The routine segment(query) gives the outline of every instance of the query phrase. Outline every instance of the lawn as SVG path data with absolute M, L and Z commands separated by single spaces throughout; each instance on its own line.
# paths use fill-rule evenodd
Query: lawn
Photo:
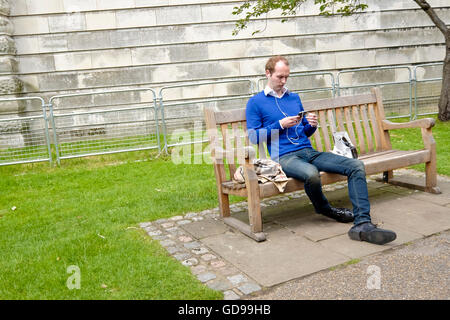
M 51 167 L 46 163 L 0 167 L 0 251 L 2 255 L 0 262 L 0 299 L 222 299 L 222 294 L 201 284 L 189 270 L 167 254 L 157 241 L 153 241 L 138 227 L 140 223 L 216 207 L 217 199 L 213 169 L 210 164 L 174 165 L 169 157 L 157 156 L 149 151 L 145 151 L 78 159 L 64 160 L 61 167 Z M 438 170 L 440 174 L 450 175 L 450 123 L 438 123 L 433 130 L 438 148 Z M 393 145 L 397 148 L 408 149 L 421 147 L 420 130 L 402 130 L 392 132 Z M 72 265 L 79 266 L 81 279 L 80 289 L 69 290 L 65 282 L 71 275 L 66 269 Z

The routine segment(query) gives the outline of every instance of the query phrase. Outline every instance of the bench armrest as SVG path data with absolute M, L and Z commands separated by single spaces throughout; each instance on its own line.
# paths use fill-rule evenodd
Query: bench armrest
M 404 123 L 395 123 L 388 120 L 382 120 L 382 125 L 384 130 L 398 129 L 405 128 L 422 128 L 427 129 L 432 128 L 435 124 L 435 120 L 432 118 L 423 118 L 425 119 L 421 119 L 408 122 Z

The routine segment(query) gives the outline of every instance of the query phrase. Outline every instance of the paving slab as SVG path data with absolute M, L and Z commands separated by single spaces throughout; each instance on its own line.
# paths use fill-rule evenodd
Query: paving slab
M 360 241 L 349 241 L 349 238 L 347 234 L 338 236 L 318 242 L 330 250 L 340 253 L 352 259 L 355 259 L 367 256 L 384 251 L 408 242 L 418 239 L 423 238 L 421 234 L 413 232 L 409 230 L 400 228 L 396 226 L 388 224 L 383 224 L 381 228 L 392 230 L 396 232 L 397 236 L 396 240 L 382 246 Z
M 317 242 L 318 241 L 338 236 L 347 233 L 350 228 L 352 227 L 352 223 L 338 223 L 334 220 L 318 214 L 313 213 L 310 215 L 298 218 L 290 219 L 286 219 L 279 222 L 282 225 L 288 230 L 297 234 L 302 235 L 310 240 Z
M 450 228 L 450 212 L 449 208 L 432 203 L 419 200 L 411 196 L 407 197 L 403 197 L 378 203 L 376 206 L 372 206 L 371 215 L 380 221 L 412 231 L 427 236 Z
M 203 238 L 219 234 L 226 232 L 229 228 L 220 220 L 214 219 L 209 218 L 193 223 L 182 225 L 180 227 L 192 235 L 197 239 L 203 239 Z
M 230 262 L 260 284 L 264 286 L 271 286 L 324 269 L 349 260 L 347 256 L 337 253 L 307 239 L 304 237 L 293 233 L 286 229 L 280 229 L 269 232 L 267 241 L 259 243 L 251 239 L 240 233 L 230 233 L 217 235 L 202 239 L 203 242 L 215 252 L 226 260 Z

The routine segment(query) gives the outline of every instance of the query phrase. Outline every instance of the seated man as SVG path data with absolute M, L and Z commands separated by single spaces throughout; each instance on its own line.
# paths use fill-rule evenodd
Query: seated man
M 395 240 L 396 234 L 392 231 L 378 228 L 371 223 L 370 208 L 364 165 L 362 161 L 341 156 L 328 152 L 319 152 L 313 149 L 308 138 L 314 133 L 318 125 L 317 116 L 311 112 L 305 117 L 299 116 L 299 112 L 304 111 L 299 95 L 289 91 L 285 86 L 290 72 L 289 63 L 286 58 L 278 55 L 269 59 L 266 65 L 266 74 L 268 81 L 265 90 L 249 99 L 246 109 L 246 115 L 249 138 L 252 143 L 258 143 L 261 138 L 266 142 L 272 159 L 280 163 L 286 175 L 304 182 L 305 191 L 312 203 L 316 212 L 344 223 L 353 221 L 354 225 L 348 232 L 349 237 L 354 240 L 358 240 L 378 244 L 384 244 Z M 349 194 L 353 207 L 353 213 L 350 209 L 332 207 L 324 195 L 322 189 L 319 171 L 335 173 L 347 176 Z

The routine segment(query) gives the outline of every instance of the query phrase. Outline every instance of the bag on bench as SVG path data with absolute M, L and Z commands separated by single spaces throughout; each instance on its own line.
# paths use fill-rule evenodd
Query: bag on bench
M 332 151 L 332 153 L 333 153 L 350 158 L 358 159 L 357 149 L 352 143 L 346 131 L 339 131 L 337 132 L 333 132 L 334 147 Z

